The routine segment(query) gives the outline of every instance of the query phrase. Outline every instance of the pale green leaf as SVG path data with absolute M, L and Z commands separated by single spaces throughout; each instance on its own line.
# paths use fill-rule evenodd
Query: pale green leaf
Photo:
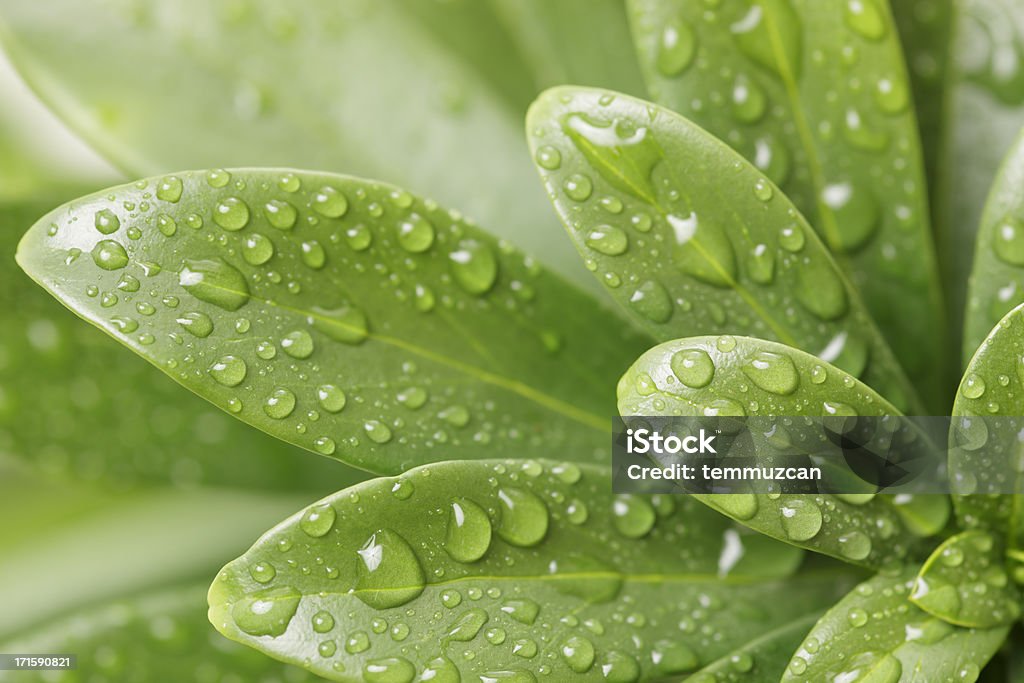
M 279 438 L 370 471 L 391 473 L 434 460 L 531 453 L 587 461 L 602 460 L 608 451 L 614 380 L 648 342 L 631 332 L 596 303 L 507 244 L 494 239 L 455 213 L 389 185 L 344 176 L 275 170 L 220 170 L 149 179 L 77 200 L 42 218 L 19 245 L 18 263 L 63 303 L 220 408 Z
M 843 372 L 806 353 L 772 342 L 740 337 L 725 336 L 688 338 L 661 344 L 640 357 L 618 384 L 619 412 L 624 416 L 769 415 L 773 416 L 816 415 L 898 416 L 898 411 L 875 392 Z M 692 494 L 702 501 L 757 531 L 795 545 L 869 567 L 884 567 L 901 561 L 913 546 L 913 534 L 885 495 L 849 501 L 838 495 L 778 495 L 746 493 L 724 494 Z M 674 361 L 678 357 L 702 359 L 696 364 L 706 369 L 696 382 L 685 364 Z
M 907 600 L 913 581 L 914 571 L 907 571 L 894 576 L 879 575 L 861 584 L 825 614 L 809 634 L 795 654 L 783 678 L 783 683 L 805 683 L 809 681 L 870 681 L 874 683 L 934 683 L 938 681 L 976 681 L 981 670 L 999 648 L 1007 634 L 1009 628 L 970 629 L 953 626 L 916 608 Z
M 938 369 L 944 362 L 944 313 L 930 225 L 926 186 L 910 88 L 897 34 L 885 0 L 823 3 L 817 0 L 724 0 L 712 8 L 686 0 L 631 0 L 634 35 L 652 100 L 684 115 L 743 154 L 781 188 L 814 227 L 860 294 L 900 361 L 934 409 L 946 407 L 941 392 L 949 389 Z
M 519 682 L 535 680 L 530 674 L 546 670 L 553 681 L 652 680 L 688 673 L 725 656 L 763 633 L 812 612 L 831 601 L 848 579 L 834 569 L 774 579 L 765 572 L 790 552 L 783 544 L 747 545 L 728 520 L 688 498 L 612 496 L 607 468 L 521 461 L 449 462 L 423 466 L 396 478 L 370 481 L 322 500 L 269 531 L 244 555 L 224 568 L 210 590 L 210 620 L 224 635 L 337 681 L 373 680 L 373 673 L 391 672 L 396 680 L 489 680 L 498 671 L 517 672 Z
M 588 266 L 616 299 L 657 339 L 665 340 L 702 333 L 731 332 L 778 340 L 821 356 L 867 382 L 900 408 L 918 407 L 915 392 L 852 288 L 818 238 L 779 190 L 731 149 L 679 115 L 655 105 L 606 91 L 570 87 L 548 90 L 531 108 L 527 123 L 533 155 L 555 207 Z

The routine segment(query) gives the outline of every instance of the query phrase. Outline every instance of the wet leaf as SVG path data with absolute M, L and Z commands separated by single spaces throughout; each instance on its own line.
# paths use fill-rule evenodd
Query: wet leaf
M 724 336 L 688 338 L 662 344 L 642 355 L 618 383 L 619 412 L 622 416 L 725 415 L 853 415 L 872 416 L 899 415 L 897 410 L 871 389 L 811 355 L 773 342 L 741 337 Z M 780 540 L 864 566 L 880 568 L 901 561 L 913 545 L 913 535 L 889 497 L 878 496 L 852 503 L 832 494 L 776 496 L 767 494 L 739 493 L 730 495 L 692 494 L 708 505 L 758 531 Z M 686 371 L 676 374 L 674 359 L 679 354 L 700 354 L 712 367 L 711 379 L 695 388 Z
M 212 639 L 204 612 L 204 591 L 202 585 L 183 588 L 166 588 L 136 597 L 111 600 L 102 606 L 67 614 L 30 632 L 19 634 L 14 640 L 0 643 L 5 653 L 77 653 L 77 668 L 72 671 L 19 671 L 14 678 L 20 683 L 71 683 L 83 680 L 149 683 L 172 680 L 212 681 L 217 680 L 287 681 L 291 683 L 301 683 L 324 680 L 301 670 L 281 663 L 218 637 Z
M 960 533 L 944 541 L 931 555 L 922 567 L 915 581 L 910 600 L 925 611 L 949 623 L 964 627 L 985 628 L 1010 624 L 1020 616 L 1020 595 L 1016 585 L 1011 581 L 1003 564 L 1004 546 L 997 537 L 987 532 L 975 530 Z
M 915 106 L 915 112 L 921 139 L 932 203 L 937 205 L 941 158 L 947 127 L 946 95 L 952 48 L 952 26 L 956 15 L 953 0 L 931 0 L 927 2 L 889 2 L 902 45 Z
M 1024 387 L 1024 375 L 1021 371 L 1021 359 L 1024 355 L 1024 304 L 1006 315 L 978 348 L 963 377 L 952 410 L 953 420 L 950 430 L 949 468 L 951 481 L 957 494 L 952 497 L 961 527 L 986 529 L 1004 536 L 1008 549 L 1022 548 L 1024 512 L 1020 506 L 1020 493 L 1024 492 L 1024 477 L 1020 466 L 1021 448 L 1019 433 L 1024 427 L 1024 402 L 1021 398 Z M 1003 478 L 1008 472 L 1013 478 L 1008 482 Z
M 946 408 L 941 392 L 948 389 L 941 367 L 944 362 L 944 313 L 930 225 L 927 195 L 910 85 L 888 3 L 875 0 L 822 3 L 816 0 L 725 0 L 712 8 L 685 0 L 632 0 L 634 35 L 652 100 L 687 117 L 740 152 L 786 193 L 817 231 L 859 293 L 898 358 L 926 398 L 937 398 L 931 409 Z
M 968 301 L 965 316 L 963 335 L 964 364 L 966 364 L 995 325 L 1011 310 L 1024 301 L 1024 198 L 1019 190 L 1024 180 L 1024 137 L 1020 137 L 1007 155 L 991 189 L 978 230 L 972 270 L 968 286 Z
M 4 46 L 16 67 L 54 112 L 132 177 L 214 166 L 290 166 L 384 178 L 461 209 L 583 286 L 596 289 L 557 230 L 522 149 L 521 115 L 539 87 L 554 85 L 523 50 L 536 48 L 517 39 L 516 30 L 488 3 L 469 0 L 436 3 L 402 0 L 313 1 L 286 7 L 272 0 L 237 3 L 184 2 L 168 3 L 145 0 L 130 5 L 107 4 L 89 8 L 67 0 L 43 10 L 15 0 L 0 1 Z M 574 28 L 587 3 L 595 16 L 614 16 L 619 0 L 592 0 L 564 12 L 540 12 L 524 21 L 523 31 L 572 36 L 573 49 L 546 52 L 545 60 L 609 51 L 602 41 L 616 35 L 628 36 L 625 26 L 601 32 Z M 564 70 L 580 82 L 625 87 L 622 61 L 575 59 Z M 626 42 L 617 50 L 635 63 Z M 562 73 L 558 63 L 545 62 L 542 68 Z
M 965 308 L 967 284 L 986 199 L 1001 163 L 1024 125 L 1024 5 L 1000 0 L 965 0 L 958 3 L 953 31 L 956 37 L 948 78 L 948 130 L 938 194 L 941 201 L 940 247 L 947 263 L 945 269 L 954 330 L 961 330 Z M 974 348 L 965 348 L 964 353 L 969 356 Z
M 969 629 L 953 626 L 916 608 L 907 600 L 913 583 L 913 570 L 894 576 L 879 575 L 859 585 L 825 614 L 809 634 L 793 657 L 782 681 L 786 683 L 826 680 L 868 681 L 881 683 L 977 680 L 980 671 L 999 648 L 1008 631 L 1007 627 L 984 629 Z
M 326 480 L 338 487 L 362 480 L 362 474 L 330 461 L 299 456 L 298 451 L 234 421 L 191 394 L 181 391 L 167 377 L 141 360 L 128 356 L 104 335 L 61 308 L 16 267 L 0 268 L 0 328 L 6 330 L 0 342 L 0 455 L 13 456 L 53 474 L 81 480 L 102 480 L 123 485 L 169 482 L 184 486 L 200 484 L 269 489 L 318 490 Z M 0 255 L 10 264 L 19 238 L 27 228 L 58 201 L 0 207 Z M 124 297 L 132 293 L 114 288 L 110 290 Z
M 811 615 L 798 618 L 775 629 L 769 630 L 751 641 L 740 646 L 733 652 L 704 667 L 687 679 L 695 683 L 777 683 L 784 672 L 792 654 L 808 631 L 816 622 L 819 615 Z
M 781 544 L 746 546 L 730 521 L 686 497 L 612 496 L 608 490 L 608 468 L 520 460 L 440 463 L 417 468 L 397 478 L 375 480 L 335 494 L 278 525 L 221 572 L 210 591 L 210 620 L 223 634 L 286 661 L 303 664 L 316 674 L 342 681 L 370 680 L 373 673 L 391 672 L 395 680 L 409 681 L 417 674 L 428 680 L 486 680 L 488 672 L 513 671 L 525 682 L 543 665 L 553 680 L 649 680 L 688 673 L 729 654 L 753 638 L 827 604 L 846 580 L 832 569 L 782 579 L 765 575 L 792 551 Z M 771 600 L 784 591 L 787 601 Z
M 590 461 L 605 457 L 613 405 L 607 389 L 646 342 L 611 320 L 600 306 L 506 244 L 497 241 L 455 214 L 389 185 L 347 177 L 299 172 L 218 170 L 166 176 L 116 188 L 66 204 L 40 220 L 19 246 L 18 263 L 64 304 L 223 410 L 281 439 L 374 472 L 397 472 L 423 462 L 530 452 Z
M 663 108 L 611 92 L 578 88 L 560 88 L 547 91 L 530 109 L 527 125 L 533 154 L 552 201 L 589 268 L 644 328 L 659 340 L 726 331 L 778 340 L 818 355 L 866 381 L 901 409 L 917 405 L 914 391 L 854 291 L 820 241 L 781 192 L 736 153 L 688 121 Z

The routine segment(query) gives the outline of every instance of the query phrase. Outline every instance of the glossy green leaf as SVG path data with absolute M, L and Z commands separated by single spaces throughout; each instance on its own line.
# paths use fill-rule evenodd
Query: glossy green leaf
M 994 182 L 983 213 L 978 231 L 972 271 L 968 286 L 968 301 L 965 316 L 963 336 L 964 361 L 965 365 L 995 325 L 1009 312 L 1024 300 L 1024 194 L 1020 191 L 1024 180 L 1024 137 L 1019 137 L 1008 154 Z
M 1024 485 L 1024 474 L 1019 466 L 1021 446 L 1017 433 L 1024 428 L 1024 375 L 1021 371 L 1021 360 L 1024 356 L 1024 304 L 1006 315 L 982 343 L 968 365 L 954 402 L 950 438 L 949 471 L 959 495 L 953 497 L 957 517 L 962 527 L 987 529 L 1004 535 L 1008 549 L 1020 548 L 1024 539 L 1024 512 L 1020 506 Z M 1008 422 L 999 429 L 989 429 L 988 421 L 1004 415 Z M 1010 487 L 1002 478 L 1007 471 L 1015 476 Z M 971 417 L 985 417 L 985 420 L 971 421 Z M 1009 489 L 1018 494 L 1004 493 Z
M 337 488 L 361 480 L 362 474 L 330 461 L 305 457 L 296 450 L 232 420 L 198 398 L 180 390 L 161 373 L 143 361 L 129 356 L 103 335 L 58 306 L 12 263 L 17 242 L 28 227 L 57 202 L 0 207 L 0 255 L 8 265 L 0 270 L 0 326 L 4 331 L 0 344 L 0 455 L 10 455 L 54 473 L 78 479 L 115 481 L 121 486 L 136 483 L 170 481 L 179 485 L 216 484 L 269 489 L 317 490 L 327 481 Z M 107 296 L 132 295 L 112 286 Z
M 960 533 L 947 539 L 931 555 L 922 567 L 915 581 L 910 600 L 923 610 L 947 622 L 964 627 L 986 628 L 1013 623 L 1020 615 L 1020 595 L 1016 585 L 1011 582 L 1003 563 L 1003 545 L 992 533 L 975 530 Z
M 914 100 L 917 120 L 933 206 L 937 205 L 937 182 L 941 172 L 942 153 L 947 121 L 947 86 L 952 48 L 952 27 L 955 16 L 954 0 L 929 0 L 925 2 L 907 2 L 898 0 L 889 3 L 901 41 Z
M 898 411 L 878 394 L 845 373 L 805 353 L 779 344 L 751 338 L 725 336 L 688 338 L 662 344 L 642 355 L 618 383 L 619 412 L 622 416 L 723 415 L 898 415 Z M 699 499 L 723 513 L 760 532 L 789 543 L 869 567 L 883 567 L 902 560 L 912 546 L 913 535 L 886 496 L 849 501 L 834 495 L 796 495 L 780 497 L 767 494 L 742 493 L 725 495 L 693 494 Z M 695 354 L 706 359 L 712 371 L 708 382 L 693 382 L 687 370 L 673 360 L 679 354 Z
M 899 494 L 892 497 L 892 503 L 908 528 L 918 536 L 927 537 L 939 534 L 946 526 L 951 516 L 951 500 L 949 496 L 944 494 Z
M 779 340 L 825 358 L 872 385 L 900 408 L 917 407 L 914 391 L 854 291 L 820 241 L 782 193 L 742 157 L 679 115 L 651 104 L 609 92 L 578 88 L 560 88 L 547 91 L 530 109 L 527 123 L 533 154 L 552 201 L 587 264 L 614 297 L 658 340 L 725 331 Z
M 204 592 L 201 585 L 155 591 L 140 596 L 109 601 L 102 606 L 66 615 L 31 632 L 19 634 L 14 640 L 0 643 L 0 650 L 6 653 L 76 653 L 77 669 L 67 671 L 22 671 L 12 674 L 11 683 L 62 683 L 130 681 L 134 683 L 162 683 L 166 681 L 248 681 L 302 683 L 324 680 L 300 669 L 283 664 L 236 644 L 211 635 L 204 611 Z
M 532 452 L 584 461 L 602 459 L 607 450 L 614 380 L 647 343 L 617 323 L 594 301 L 452 212 L 388 185 L 343 176 L 272 170 L 215 171 L 167 176 L 117 188 L 70 203 L 42 218 L 19 245 L 18 263 L 66 305 L 217 406 L 279 438 L 371 471 L 391 473 L 425 462 Z
M 808 631 L 816 622 L 819 615 L 813 615 L 796 618 L 791 622 L 770 630 L 739 647 L 733 652 L 704 667 L 687 679 L 692 683 L 777 683 L 784 672 L 792 654 Z
M 908 571 L 896 576 L 879 575 L 861 584 L 827 612 L 811 631 L 792 658 L 782 683 L 806 683 L 812 681 L 861 681 L 873 683 L 933 683 L 939 681 L 976 681 L 981 670 L 999 648 L 1008 631 L 1006 627 L 986 629 L 969 629 L 953 626 L 916 608 L 907 600 L 913 581 L 913 571 Z
M 999 0 L 959 0 L 955 5 L 954 48 L 948 78 L 949 118 L 938 195 L 941 200 L 940 244 L 947 263 L 945 269 L 955 330 L 961 329 L 968 281 L 986 199 L 1001 163 L 1024 125 L 1024 4 Z M 965 348 L 968 356 L 974 348 Z
M 925 179 L 908 78 L 887 1 L 823 2 L 816 0 L 724 0 L 711 9 L 689 0 L 632 0 L 634 36 L 653 100 L 682 114 L 741 152 L 789 196 L 835 255 L 911 378 L 942 408 L 944 345 L 943 305 L 932 242 Z
M 41 7 L 14 0 L 0 1 L 0 37 L 19 71 L 42 98 L 67 124 L 134 178 L 185 169 L 220 166 L 290 166 L 384 178 L 461 209 L 583 286 L 596 289 L 557 230 L 522 149 L 521 116 L 539 86 L 556 84 L 538 72 L 509 24 L 487 3 L 474 0 L 423 3 L 419 0 L 316 0 L 286 7 L 273 0 L 254 0 L 243 3 L 190 0 L 172 3 L 143 0 L 126 7 L 115 3 L 88 7 L 70 0 Z M 567 73 L 585 82 L 622 86 L 624 67 L 606 60 L 575 59 Z M 615 31 L 571 30 L 573 48 L 546 54 L 553 59 L 607 51 L 603 38 L 628 34 L 624 26 Z M 601 16 L 613 16 L 621 0 L 591 0 Z M 531 35 L 553 31 L 564 40 L 562 26 L 527 26 Z M 635 62 L 625 43 L 619 50 Z M 568 11 L 564 23 L 571 26 L 574 13 Z M 546 11 L 531 19 L 547 21 Z
M 423 466 L 396 478 L 367 482 L 318 502 L 269 531 L 244 555 L 224 568 L 210 590 L 210 620 L 224 635 L 338 681 L 385 680 L 503 680 L 501 670 L 518 681 L 536 681 L 532 673 L 547 673 L 551 680 L 649 680 L 689 673 L 730 653 L 764 632 L 818 609 L 832 600 L 846 579 L 834 569 L 782 578 L 771 577 L 793 557 L 784 544 L 746 545 L 730 521 L 688 498 L 613 496 L 609 491 L 610 470 L 594 466 L 522 461 L 449 462 Z

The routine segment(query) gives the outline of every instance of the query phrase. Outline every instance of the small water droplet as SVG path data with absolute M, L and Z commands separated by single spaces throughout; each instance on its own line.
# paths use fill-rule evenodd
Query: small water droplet
M 223 386 L 232 387 L 236 386 L 242 382 L 246 376 L 247 372 L 247 366 L 243 359 L 233 355 L 224 355 L 209 367 L 208 372 L 213 379 Z
M 289 416 L 294 410 L 296 403 L 295 395 L 289 390 L 281 387 L 275 389 L 268 398 L 266 398 L 263 404 L 263 409 L 265 414 L 273 419 L 283 419 Z

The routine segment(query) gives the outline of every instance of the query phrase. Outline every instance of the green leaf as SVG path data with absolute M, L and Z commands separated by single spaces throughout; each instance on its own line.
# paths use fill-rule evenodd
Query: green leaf
M 976 628 L 986 628 L 1013 623 L 1020 615 L 1020 594 L 1015 584 L 1011 583 L 1003 564 L 1003 545 L 995 536 L 987 532 L 974 530 L 952 536 L 935 549 L 918 573 L 910 600 L 923 610 L 954 625 Z
M 537 73 L 502 15 L 478 0 L 425 3 L 414 0 L 316 0 L 286 7 L 273 0 L 240 3 L 197 0 L 172 3 L 143 0 L 127 8 L 113 3 L 87 8 L 72 0 L 61 0 L 42 11 L 17 0 L 1 0 L 0 39 L 21 75 L 67 124 L 133 177 L 215 166 L 291 166 L 384 178 L 461 209 L 583 286 L 597 290 L 557 230 L 522 149 L 521 114 L 548 75 Z M 602 60 L 575 60 L 569 73 L 583 81 L 620 86 L 625 67 Z M 629 35 L 624 26 L 616 32 L 572 31 L 573 48 L 547 56 L 585 55 L 609 49 L 600 42 L 611 34 Z M 602 16 L 611 16 L 620 0 L 593 0 Z M 543 30 L 563 33 L 560 24 Z
M 940 182 L 936 192 L 943 202 L 941 207 L 940 244 L 948 265 L 944 268 L 955 330 L 961 330 L 967 286 L 984 206 L 994 179 L 1007 151 L 1014 145 L 1024 120 L 1024 7 L 1019 3 L 996 0 L 970 0 L 956 3 L 953 32 L 956 37 L 947 84 L 949 115 Z M 968 347 L 964 352 L 970 354 L 974 348 Z
M 527 122 L 533 154 L 552 201 L 587 264 L 614 297 L 658 340 L 725 331 L 774 339 L 817 354 L 872 385 L 899 407 L 917 406 L 914 391 L 853 290 L 819 240 L 783 194 L 735 152 L 677 114 L 651 104 L 609 92 L 578 88 L 560 88 L 547 91 L 532 105 Z
M 0 347 L 0 455 L 11 455 L 53 473 L 78 479 L 116 481 L 121 487 L 135 483 L 171 481 L 179 485 L 226 484 L 238 487 L 321 491 L 325 480 L 335 488 L 362 480 L 362 474 L 325 459 L 297 458 L 298 452 L 225 416 L 200 399 L 178 389 L 164 375 L 141 360 L 128 356 L 105 336 L 64 311 L 12 264 L 0 270 L 0 327 L 5 331 Z M 22 232 L 57 202 L 0 207 L 0 256 L 10 264 Z M 123 298 L 132 294 L 112 287 L 109 291 Z
M 965 315 L 963 348 L 965 365 L 992 329 L 1003 317 L 1024 300 L 1024 198 L 1019 190 L 1024 180 L 1024 136 L 1020 136 L 1010 150 L 992 186 L 978 230 L 972 271 L 968 286 L 968 301 Z
M 167 176 L 116 188 L 64 205 L 39 221 L 19 246 L 18 263 L 63 303 L 214 404 L 276 437 L 371 471 L 393 473 L 424 462 L 530 452 L 586 461 L 605 458 L 614 404 L 607 390 L 647 342 L 617 324 L 599 305 L 505 243 L 496 241 L 458 215 L 389 185 L 344 176 L 273 170 L 219 170 Z
M 940 167 L 948 114 L 946 105 L 947 79 L 952 50 L 952 27 L 955 15 L 953 0 L 934 0 L 926 3 L 897 1 L 889 3 L 902 44 L 915 106 L 917 120 L 933 207 L 937 206 L 939 197 L 935 191 L 941 171 Z
M 782 578 L 766 575 L 766 569 L 793 566 L 784 544 L 747 546 L 729 521 L 687 498 L 614 496 L 609 492 L 609 468 L 521 461 L 447 462 L 417 468 L 397 478 L 367 482 L 327 498 L 280 524 L 221 572 L 210 590 L 210 620 L 222 633 L 280 659 L 305 665 L 316 674 L 342 681 L 370 680 L 373 672 L 387 671 L 403 682 L 433 669 L 437 681 L 501 678 L 487 672 L 514 671 L 525 682 L 543 666 L 553 680 L 650 680 L 687 673 L 730 653 L 764 632 L 825 606 L 846 579 L 834 569 Z
M 618 383 L 619 412 L 622 416 L 723 415 L 899 415 L 898 411 L 874 391 L 833 367 L 808 354 L 776 343 L 743 337 L 722 336 L 688 338 L 662 344 L 642 355 Z M 913 535 L 886 497 L 849 498 L 833 495 L 795 495 L 782 497 L 765 494 L 743 493 L 723 495 L 693 494 L 698 499 L 755 530 L 780 540 L 868 567 L 883 567 L 901 561 L 912 546 Z M 682 355 L 701 358 L 709 371 L 696 383 L 684 365 L 674 360 Z
M 1004 535 L 1009 550 L 1021 548 L 1024 541 L 1024 512 L 1021 508 L 1021 495 L 1024 491 L 1024 477 L 1019 466 L 1022 446 L 1017 432 L 1024 427 L 1020 416 L 1024 413 L 1024 375 L 1020 370 L 1024 349 L 1024 304 L 1006 315 L 992 331 L 969 362 L 953 405 L 949 457 L 950 478 L 959 493 L 953 496 L 954 507 L 961 527 L 986 529 Z M 1009 421 L 996 429 L 989 429 L 989 422 L 1003 415 Z M 1002 477 L 1011 472 L 1015 478 L 1008 484 Z M 986 419 L 972 421 L 973 416 Z M 1011 489 L 1015 494 L 1001 493 Z
M 135 683 L 156 683 L 164 681 L 212 681 L 229 680 L 306 682 L 323 680 L 299 669 L 288 666 L 231 642 L 211 637 L 203 608 L 205 594 L 201 585 L 147 592 L 143 595 L 112 600 L 100 606 L 67 615 L 0 645 L 5 653 L 74 653 L 78 655 L 77 670 L 64 672 L 20 671 L 13 678 L 19 683 L 69 683 L 86 680 L 131 681 Z
M 879 575 L 861 584 L 827 612 L 809 634 L 790 662 L 782 683 L 803 683 L 807 681 L 843 680 L 879 683 L 929 683 L 934 681 L 977 680 L 980 671 L 999 648 L 1008 633 L 1008 628 L 974 629 L 958 628 L 923 612 L 906 601 L 913 582 L 913 570 L 894 576 Z
M 740 646 L 733 652 L 702 668 L 688 679 L 694 683 L 777 683 L 784 672 L 791 655 L 808 631 L 817 622 L 818 614 L 796 618 L 791 622 L 769 631 Z
M 858 291 L 901 363 L 926 397 L 937 399 L 931 409 L 946 408 L 941 392 L 949 389 L 940 368 L 944 360 L 944 312 L 930 226 L 927 194 L 909 82 L 887 1 L 823 2 L 816 0 L 725 0 L 713 9 L 689 0 L 631 0 L 634 34 L 652 100 L 689 118 L 743 154 L 781 188 L 816 229 Z
M 946 526 L 951 515 L 951 501 L 949 495 L 931 494 L 900 494 L 892 497 L 892 503 L 909 529 L 915 534 L 922 537 L 929 537 L 940 533 Z

